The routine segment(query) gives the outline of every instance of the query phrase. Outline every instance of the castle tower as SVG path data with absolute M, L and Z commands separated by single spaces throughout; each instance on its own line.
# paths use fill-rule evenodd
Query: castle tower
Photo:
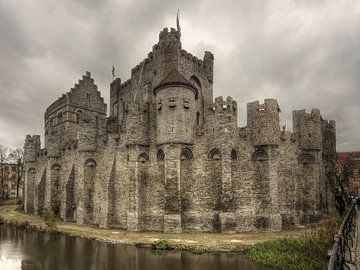
M 324 194 L 326 199 L 324 207 L 327 213 L 336 213 L 335 201 L 335 197 L 337 184 L 336 175 L 336 170 L 335 166 L 336 162 L 336 130 L 335 121 L 331 120 L 332 121 L 322 120 L 322 135 L 323 139 L 322 144 L 322 155 L 323 167 L 324 173 L 323 171 Z
M 257 227 L 258 226 L 270 227 L 272 229 L 282 229 L 282 220 L 279 211 L 279 190 L 277 170 L 277 164 L 278 148 L 280 141 L 280 134 L 279 115 L 280 109 L 276 99 L 265 99 L 264 104 L 260 104 L 256 101 L 247 104 L 247 125 L 250 130 L 252 144 L 255 148 L 252 158 L 254 171 L 254 186 L 258 186 L 260 181 L 263 190 L 257 191 L 255 204 L 261 204 L 265 202 L 269 204 L 271 211 L 267 211 L 267 209 L 259 209 L 255 210 L 255 215 L 254 219 Z M 269 192 L 266 197 L 262 196 L 265 192 Z M 267 220 L 266 225 L 260 224 L 265 220 Z
M 237 126 L 237 113 L 238 115 L 237 106 L 237 102 L 229 96 L 224 100 L 222 96 L 220 96 L 215 98 L 215 101 L 209 113 L 211 116 L 207 119 L 208 123 L 208 129 L 216 129 L 213 131 L 222 132 L 228 132 L 234 130 Z
M 40 135 L 36 135 L 30 136 L 32 135 L 27 135 L 25 140 L 24 151 L 24 162 L 30 165 L 32 163 L 36 162 L 40 149 Z
M 298 190 L 299 193 L 304 193 L 306 198 L 305 206 L 301 209 L 304 213 L 303 219 L 306 220 L 314 219 L 318 214 L 318 210 L 323 207 L 325 195 L 323 193 L 324 185 L 324 181 L 321 180 L 321 167 L 322 131 L 322 120 L 319 109 L 312 109 L 310 113 L 307 113 L 306 110 L 297 110 L 293 111 L 293 131 L 298 141 L 298 146 L 301 151 L 298 157 L 299 167 L 299 174 L 302 180 L 302 183 L 306 183 L 307 187 L 305 190 Z M 302 202 L 303 198 L 299 195 L 298 201 Z M 312 167 L 312 171 L 308 169 Z
M 159 62 L 162 63 L 161 72 L 160 76 L 165 76 L 174 69 L 177 68 L 179 55 L 182 47 L 180 39 L 180 32 L 171 27 L 169 32 L 168 28 L 164 28 L 159 35 L 159 41 L 157 45 L 155 45 L 153 51 Z
M 259 101 L 255 101 L 247 104 L 247 125 L 250 130 L 251 134 L 251 138 L 253 146 L 272 145 L 279 145 L 280 138 L 280 134 L 279 115 L 280 109 L 278 105 L 277 100 L 273 99 L 265 99 L 264 104 L 259 104 Z
M 185 79 L 178 71 L 174 69 L 170 72 L 160 84 L 154 88 L 154 94 L 156 98 L 156 108 L 157 112 L 156 117 L 156 139 L 157 145 L 164 145 L 163 149 L 165 156 L 165 200 L 164 232 L 181 232 L 182 228 L 181 223 L 181 200 L 180 192 L 181 150 L 183 145 L 192 144 L 196 117 L 195 102 L 198 92 L 195 86 Z
M 293 110 L 293 131 L 297 134 L 299 143 L 299 148 L 303 150 L 321 150 L 322 146 L 322 127 L 320 111 L 319 109 L 312 109 L 310 113 L 306 113 L 306 110 Z
M 156 120 L 157 145 L 168 143 L 179 143 L 188 144 L 192 143 L 193 137 L 196 114 L 194 105 L 197 97 L 197 89 L 181 75 L 178 71 L 174 69 L 167 76 L 159 85 L 154 88 L 154 94 L 156 97 L 156 109 L 157 111 Z
M 26 213 L 33 212 L 34 210 L 34 199 L 36 182 L 37 164 L 38 157 L 40 150 L 40 135 L 27 135 L 26 138 L 24 148 L 24 162 L 25 180 L 24 187 L 25 185 L 24 204 L 24 209 Z

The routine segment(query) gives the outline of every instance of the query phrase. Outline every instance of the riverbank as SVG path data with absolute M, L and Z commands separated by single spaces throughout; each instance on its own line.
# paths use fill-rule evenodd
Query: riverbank
M 86 226 L 59 221 L 56 223 L 57 229 L 57 233 L 86 238 L 98 241 L 132 245 L 140 247 L 149 247 L 161 249 L 166 247 L 178 249 L 188 250 L 192 252 L 221 252 L 242 251 L 251 246 L 268 240 L 286 237 L 300 237 L 305 235 L 307 231 L 305 227 L 297 227 L 292 229 L 279 232 L 271 231 L 263 231 L 243 233 L 208 233 L 188 232 L 180 234 L 174 234 L 154 232 L 130 232 L 125 230 L 113 229 L 104 229 L 96 227 Z M 41 231 L 51 231 L 45 224 L 44 220 L 38 216 L 16 211 L 16 205 L 9 205 L 5 206 L 0 206 L 0 219 L 6 224 L 10 224 L 23 227 L 27 227 Z

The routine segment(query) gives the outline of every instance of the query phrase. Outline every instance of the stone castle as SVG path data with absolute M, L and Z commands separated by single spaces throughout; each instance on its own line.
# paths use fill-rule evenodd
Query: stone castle
M 110 116 L 107 116 L 107 106 L 88 71 L 73 88 L 50 105 L 45 112 L 45 147 L 41 149 L 39 135 L 27 135 L 24 148 L 26 172 L 24 206 L 26 212 L 40 213 L 46 207 L 66 221 L 138 231 L 180 232 L 189 230 L 206 231 L 249 231 L 265 228 L 278 230 L 290 225 L 301 224 L 318 220 L 322 214 L 333 210 L 333 195 L 335 180 L 332 174 L 336 157 L 335 122 L 323 120 L 318 109 L 293 111 L 293 133 L 280 128 L 279 120 L 280 108 L 275 99 L 265 99 L 264 104 L 257 101 L 247 103 L 247 126 L 238 127 L 237 102 L 230 97 L 213 99 L 213 73 L 214 55 L 206 50 L 202 60 L 182 49 L 180 29 L 165 29 L 159 33 L 159 40 L 147 57 L 131 71 L 131 78 L 123 83 L 120 78 L 114 79 L 110 86 Z

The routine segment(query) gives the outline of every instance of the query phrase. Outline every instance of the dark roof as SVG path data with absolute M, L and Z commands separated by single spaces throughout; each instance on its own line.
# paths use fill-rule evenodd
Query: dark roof
M 195 93 L 196 97 L 197 95 L 197 90 L 195 86 L 191 83 L 182 75 L 175 69 L 173 69 L 154 89 L 154 94 L 161 88 L 168 86 L 174 86 L 178 85 L 185 86 L 192 89 Z

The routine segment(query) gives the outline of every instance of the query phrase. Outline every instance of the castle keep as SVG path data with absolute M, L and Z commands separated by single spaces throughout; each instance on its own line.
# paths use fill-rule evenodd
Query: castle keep
M 48 107 L 45 113 L 45 147 L 41 149 L 39 135 L 25 136 L 25 212 L 40 213 L 47 208 L 66 221 L 138 231 L 182 232 L 187 230 L 210 231 L 249 231 L 263 228 L 280 229 L 286 226 L 314 221 L 333 209 L 332 201 L 335 182 L 333 174 L 336 151 L 335 122 L 323 120 L 318 109 L 293 111 L 293 133 L 280 128 L 279 121 L 280 107 L 275 99 L 267 99 L 262 103 L 255 101 L 247 104 L 247 126 L 238 127 L 237 102 L 230 97 L 213 97 L 213 73 L 214 57 L 211 52 L 206 51 L 202 60 L 182 49 L 179 30 L 166 28 L 159 34 L 159 40 L 145 59 L 131 70 L 131 78 L 123 83 L 119 77 L 110 84 L 110 115 L 107 117 L 107 106 L 88 71 L 74 87 Z

